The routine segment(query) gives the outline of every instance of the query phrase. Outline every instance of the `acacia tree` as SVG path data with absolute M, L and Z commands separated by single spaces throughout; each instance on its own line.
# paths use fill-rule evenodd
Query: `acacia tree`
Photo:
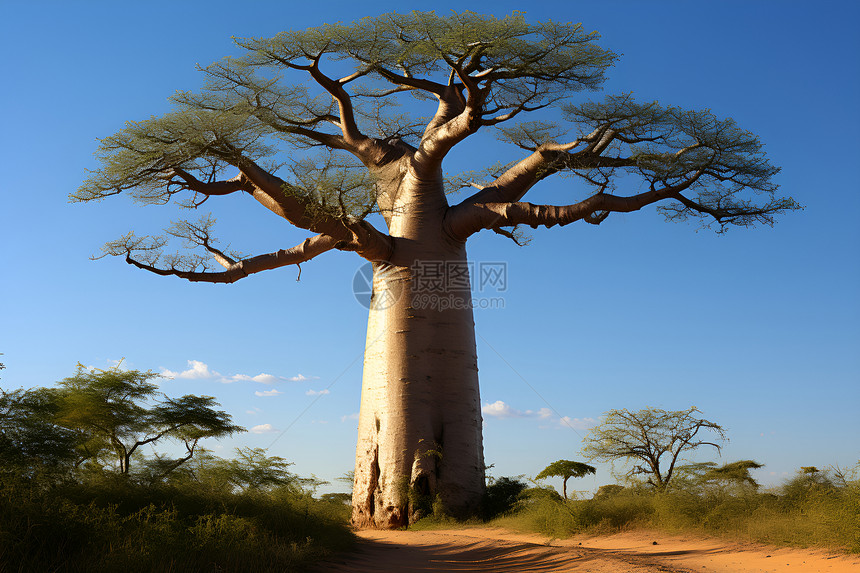
M 714 441 L 707 441 L 700 436 L 701 431 L 711 431 L 717 435 L 718 440 L 725 439 L 724 429 L 716 423 L 694 416 L 700 412 L 697 408 L 693 407 L 686 410 L 673 411 L 651 408 L 634 411 L 626 410 L 611 410 L 605 414 L 602 422 L 590 430 L 584 439 L 582 453 L 588 460 L 629 463 L 633 464 L 626 474 L 627 478 L 639 475 L 645 475 L 647 483 L 659 490 L 664 490 L 670 483 L 682 454 L 703 446 L 711 446 L 720 451 L 721 446 Z
M 559 477 L 563 478 L 563 497 L 567 501 L 566 485 L 568 480 L 571 478 L 585 477 L 583 476 L 596 473 L 596 468 L 587 464 L 580 462 L 568 460 L 557 460 L 542 470 L 535 478 L 537 481 L 551 477 Z
M 211 217 L 177 222 L 161 237 L 127 235 L 104 246 L 104 252 L 150 272 L 195 281 L 229 283 L 261 271 L 300 264 L 331 250 L 351 251 L 373 263 L 373 292 L 367 332 L 353 503 L 355 525 L 397 528 L 415 515 L 408 499 L 433 495 L 455 516 L 475 510 L 485 485 L 474 325 L 466 266 L 467 239 L 484 230 L 518 240 L 519 226 L 562 226 L 579 221 L 598 225 L 613 213 L 635 211 L 656 203 L 670 221 L 697 218 L 714 222 L 721 231 L 730 225 L 772 224 L 775 214 L 798 207 L 790 198 L 778 198 L 772 178 L 778 170 L 769 163 L 756 136 L 711 113 L 637 102 L 629 94 L 592 102 L 577 98 L 581 92 L 598 88 L 617 55 L 597 45 L 598 35 L 577 24 L 526 22 L 521 13 L 500 19 L 468 13 L 447 15 L 412 12 L 235 41 L 245 52 L 202 69 L 208 81 L 200 93 L 180 92 L 173 96 L 175 111 L 135 123 L 102 141 L 98 154 L 102 164 L 72 197 L 85 202 L 125 193 L 144 203 L 162 204 L 177 198 L 194 209 L 213 197 L 242 193 L 309 235 L 300 245 L 246 258 L 215 244 Z M 442 161 L 465 139 L 489 128 L 522 151 L 522 159 L 506 166 L 475 166 L 475 171 L 445 179 Z M 540 181 L 560 172 L 576 175 L 582 184 L 555 205 L 532 204 L 521 200 Z M 163 254 L 169 238 L 181 239 L 194 249 L 185 254 Z M 627 172 L 640 182 L 616 193 L 616 177 Z M 477 191 L 452 205 L 448 192 L 473 185 Z M 411 95 L 419 100 L 396 111 L 391 107 Z M 409 112 L 422 106 L 429 118 L 412 117 Z M 541 120 L 516 123 L 532 112 Z
M 186 456 L 171 460 L 159 458 L 158 468 L 161 477 L 193 457 L 200 440 L 209 437 L 225 437 L 245 429 L 232 423 L 232 417 L 225 412 L 213 408 L 218 405 L 213 397 L 188 395 L 177 398 L 166 397 L 152 404 L 147 404 L 159 394 L 157 385 L 149 381 L 158 374 L 114 367 L 106 370 L 88 369 L 79 364 L 76 374 L 59 382 L 58 405 L 55 422 L 76 433 L 79 462 L 102 457 L 106 452 L 116 463 L 121 474 L 129 474 L 132 457 L 141 447 L 167 439 L 178 440 L 186 446 Z
M 0 471 L 11 471 L 15 474 L 30 476 L 40 473 L 64 474 L 72 470 L 79 458 L 76 451 L 78 444 L 78 437 L 75 432 L 58 424 L 56 419 L 60 404 L 58 393 L 54 389 L 42 388 L 34 388 L 26 390 L 22 389 L 10 391 L 0 390 Z
M 739 460 L 734 462 L 728 462 L 719 467 L 716 462 L 695 462 L 676 466 L 673 477 L 672 487 L 694 489 L 704 488 L 708 490 L 713 489 L 720 492 L 727 492 L 742 493 L 749 490 L 756 491 L 760 485 L 749 472 L 765 466 L 753 460 Z
M 727 463 L 719 467 L 715 467 L 710 470 L 704 475 L 704 479 L 713 481 L 731 486 L 756 490 L 761 486 L 751 475 L 750 471 L 764 467 L 764 464 L 751 460 L 738 460 L 738 461 Z

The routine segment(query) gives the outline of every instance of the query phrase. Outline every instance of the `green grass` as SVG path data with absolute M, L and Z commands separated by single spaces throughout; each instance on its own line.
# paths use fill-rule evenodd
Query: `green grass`
M 24 571 L 91 572 L 127 570 L 161 572 L 229 572 L 301 571 L 314 562 L 353 545 L 354 537 L 347 527 L 348 507 L 342 503 L 317 501 L 305 492 L 282 490 L 244 494 L 205 492 L 173 487 L 147 488 L 130 484 L 77 484 L 49 487 L 7 479 L 0 484 L 0 573 Z
M 860 483 L 852 482 L 840 487 L 812 487 L 796 496 L 785 490 L 776 493 L 705 491 L 682 489 L 661 493 L 645 490 L 626 490 L 615 495 L 585 500 L 565 501 L 544 496 L 523 499 L 515 510 L 490 521 L 490 525 L 537 532 L 553 537 L 563 538 L 578 533 L 594 534 L 615 532 L 633 528 L 658 529 L 673 533 L 692 532 L 779 545 L 806 547 L 824 547 L 845 552 L 860 553 Z
M 482 510 L 484 519 L 459 522 L 437 512 L 413 525 L 410 529 L 437 529 L 486 525 L 539 533 L 558 539 L 577 534 L 607 534 L 635 528 L 657 529 L 672 533 L 695 533 L 778 545 L 802 547 L 822 547 L 845 552 L 860 553 L 860 479 L 856 479 L 859 469 L 849 473 L 803 468 L 796 475 L 780 487 L 770 491 L 759 491 L 751 480 L 724 480 L 720 482 L 690 478 L 678 481 L 667 491 L 661 492 L 645 487 L 626 488 L 615 486 L 603 488 L 593 498 L 564 500 L 550 487 L 528 487 L 518 478 L 499 478 L 488 487 Z

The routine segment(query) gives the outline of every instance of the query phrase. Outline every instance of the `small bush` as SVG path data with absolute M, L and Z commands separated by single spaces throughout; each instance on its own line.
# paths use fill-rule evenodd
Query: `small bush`
M 485 519 L 490 519 L 504 514 L 512 510 L 520 499 L 521 494 L 529 487 L 526 483 L 516 478 L 506 477 L 502 477 L 494 480 L 487 487 L 482 502 L 482 514 Z

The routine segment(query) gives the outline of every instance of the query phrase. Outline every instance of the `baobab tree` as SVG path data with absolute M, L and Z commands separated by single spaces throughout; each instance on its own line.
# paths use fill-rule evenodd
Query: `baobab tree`
M 179 92 L 173 96 L 174 111 L 131 124 L 99 144 L 100 165 L 72 197 L 85 202 L 125 193 L 144 203 L 168 203 L 175 199 L 195 209 L 211 198 L 242 193 L 309 235 L 298 246 L 244 258 L 214 242 L 211 217 L 176 222 L 160 237 L 128 235 L 105 245 L 104 251 L 148 272 L 195 281 L 230 283 L 261 271 L 301 264 L 331 250 L 350 251 L 373 264 L 373 292 L 367 332 L 353 499 L 353 522 L 360 526 L 399 527 L 418 515 L 409 499 L 435 499 L 456 516 L 474 511 L 485 485 L 475 335 L 465 248 L 470 236 L 489 230 L 518 242 L 520 226 L 555 227 L 581 221 L 597 226 L 613 213 L 632 212 L 656 203 L 670 221 L 700 217 L 722 230 L 731 225 L 772 224 L 775 214 L 798 207 L 793 200 L 776 196 L 775 168 L 769 163 L 756 136 L 710 113 L 635 101 L 629 94 L 588 102 L 579 94 L 599 88 L 617 55 L 597 45 L 598 35 L 577 24 L 527 22 L 521 13 L 502 18 L 467 13 L 444 16 L 413 11 L 282 33 L 271 38 L 236 39 L 243 53 L 202 69 L 208 81 L 200 93 Z M 485 130 L 495 130 L 502 139 L 522 150 L 521 159 L 509 165 L 480 166 L 461 176 L 445 177 L 442 162 L 466 139 Z M 557 173 L 575 174 L 582 184 L 556 205 L 531 204 L 522 199 L 539 182 Z M 191 249 L 184 254 L 163 253 L 170 238 L 184 240 Z M 476 191 L 455 204 L 449 202 L 449 192 L 471 187 Z M 616 191 L 616 177 L 624 173 L 636 176 L 625 179 L 627 192 Z

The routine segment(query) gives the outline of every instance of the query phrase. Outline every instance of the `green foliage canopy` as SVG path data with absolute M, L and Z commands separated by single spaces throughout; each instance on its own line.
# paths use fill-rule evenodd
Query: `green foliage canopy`
M 748 486 L 757 489 L 760 484 L 751 476 L 750 471 L 764 467 L 764 464 L 751 460 L 738 460 L 740 461 L 730 462 L 718 467 L 711 469 L 705 476 L 706 479 L 713 479 L 741 486 Z
M 625 475 L 629 478 L 639 475 L 646 475 L 647 483 L 659 490 L 665 489 L 671 481 L 681 455 L 703 446 L 712 446 L 719 451 L 721 447 L 717 442 L 703 439 L 699 432 L 709 431 L 717 435 L 717 441 L 725 440 L 725 430 L 717 423 L 695 416 L 700 412 L 696 407 L 680 411 L 669 411 L 656 408 L 647 408 L 636 411 L 626 410 L 611 410 L 605 414 L 601 423 L 590 430 L 583 440 L 583 453 L 589 460 L 629 463 L 634 464 Z
M 165 396 L 158 400 L 158 386 L 151 381 L 158 374 L 133 370 L 123 370 L 118 366 L 106 370 L 88 369 L 79 364 L 75 375 L 59 382 L 57 423 L 78 434 L 78 454 L 81 459 L 97 460 L 109 452 L 122 474 L 129 473 L 132 456 L 141 446 L 152 444 L 164 439 L 174 439 L 184 443 L 187 453 L 185 457 L 173 461 L 174 467 L 191 458 L 199 441 L 204 438 L 227 436 L 244 429 L 234 424 L 230 415 L 216 408 L 218 404 L 213 397 L 188 395 L 176 399 Z
M 21 389 L 10 391 L 0 390 L 0 467 L 17 475 L 29 476 L 44 472 L 55 473 L 63 473 L 69 471 L 79 459 L 76 450 L 78 443 L 78 437 L 75 432 L 58 424 L 56 419 L 60 406 L 59 394 L 54 390 L 45 388 L 36 388 L 28 390 Z
M 773 224 L 775 214 L 801 207 L 790 198 L 777 197 L 773 178 L 780 170 L 769 163 L 758 138 L 729 119 L 720 119 L 707 110 L 695 111 L 635 100 L 630 94 L 606 97 L 603 101 L 573 100 L 581 91 L 598 89 L 618 55 L 597 45 L 599 36 L 578 24 L 551 22 L 529 23 L 519 11 L 503 18 L 466 12 L 444 16 L 432 12 L 390 13 L 353 22 L 283 32 L 271 38 L 242 38 L 235 41 L 245 53 L 202 68 L 207 80 L 200 93 L 178 92 L 173 96 L 174 110 L 160 117 L 129 123 L 118 133 L 102 140 L 97 154 L 101 164 L 71 198 L 88 202 L 125 192 L 143 203 L 162 204 L 181 194 L 180 205 L 197 208 L 211 197 L 244 191 L 295 226 L 317 233 L 314 244 L 248 258 L 216 248 L 209 216 L 196 223 L 178 222 L 161 237 L 127 235 L 104 246 L 104 251 L 150 271 L 195 280 L 231 282 L 255 272 L 302 262 L 329 249 L 354 250 L 369 260 L 383 260 L 390 246 L 387 238 L 364 219 L 376 211 L 388 220 L 400 170 L 388 171 L 389 166 L 407 156 L 434 174 L 450 149 L 479 130 L 497 129 L 500 138 L 530 153 L 510 166 L 476 167 L 463 176 L 448 178 L 456 187 L 480 183 L 484 189 L 451 209 L 451 232 L 460 239 L 487 228 L 518 241 L 517 225 L 564 225 L 579 219 L 597 225 L 613 212 L 630 212 L 656 202 L 669 220 L 697 219 L 717 224 L 722 232 L 730 225 Z M 577 203 L 533 211 L 518 200 L 537 182 L 560 171 L 578 177 L 593 194 Z M 645 191 L 627 196 L 611 195 L 621 175 L 634 174 Z M 177 237 L 201 254 L 164 254 L 168 239 Z M 426 117 L 420 115 L 426 99 L 438 107 Z M 206 262 L 213 258 L 228 271 L 214 272 Z M 520 121 L 523 116 L 537 113 L 537 121 Z
M 535 479 L 538 480 L 546 479 L 550 477 L 559 477 L 563 478 L 563 498 L 567 499 L 566 487 L 567 481 L 571 478 L 583 477 L 589 474 L 593 474 L 597 471 L 593 466 L 580 462 L 568 460 L 557 460 L 549 465 L 536 475 Z

